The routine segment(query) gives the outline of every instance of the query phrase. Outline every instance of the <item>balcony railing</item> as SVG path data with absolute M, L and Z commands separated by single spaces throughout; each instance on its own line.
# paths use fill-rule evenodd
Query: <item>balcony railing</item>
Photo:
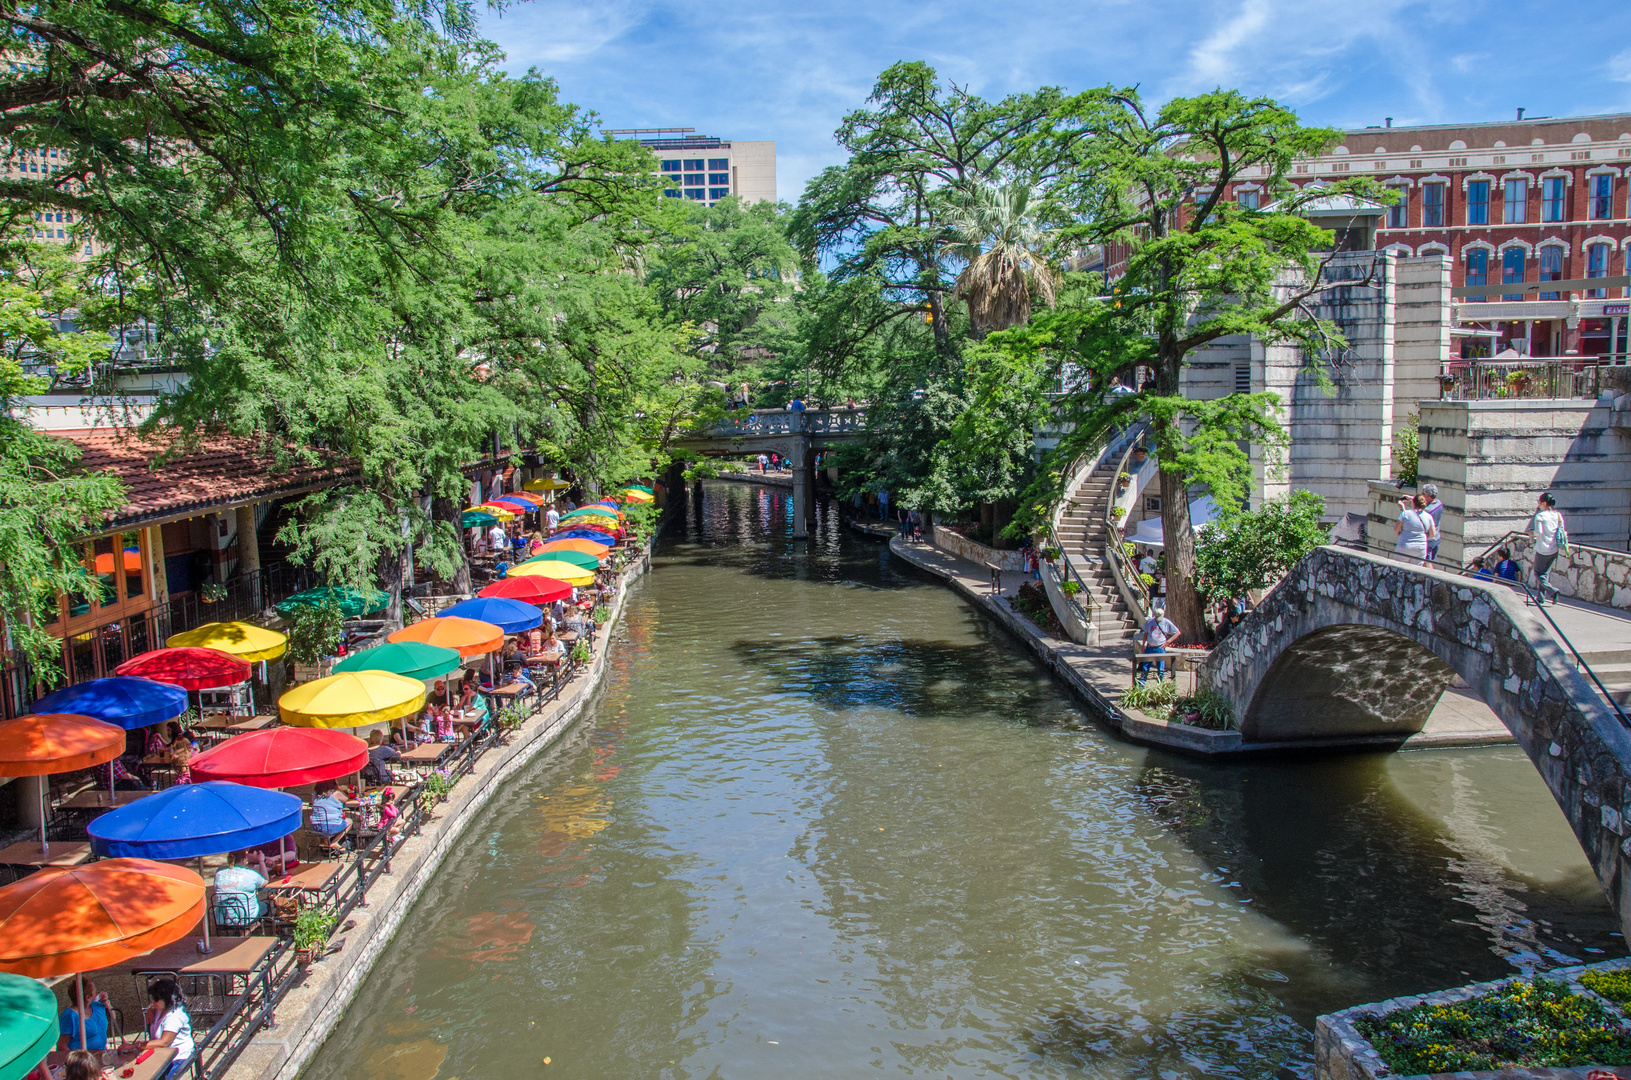
M 1602 387 L 1601 365 L 1577 360 L 1536 359 L 1521 361 L 1474 361 L 1449 363 L 1440 382 L 1440 400 L 1482 400 L 1560 398 L 1597 399 Z

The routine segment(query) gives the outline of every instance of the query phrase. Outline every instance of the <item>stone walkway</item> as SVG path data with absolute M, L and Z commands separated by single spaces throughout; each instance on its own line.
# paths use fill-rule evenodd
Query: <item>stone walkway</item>
M 1001 575 L 1001 597 L 991 591 L 989 570 L 926 543 L 910 544 L 892 539 L 891 551 L 944 581 L 1003 623 L 1037 653 L 1041 660 L 1097 709 L 1101 720 L 1131 740 L 1208 753 L 1248 750 L 1253 748 L 1194 728 L 1141 721 L 1114 707 L 1115 698 L 1130 684 L 1132 647 L 1128 642 L 1084 646 L 1054 638 L 1009 606 L 1006 597 L 1014 595 L 1029 575 L 1006 572 Z M 1511 734 L 1481 699 L 1463 689 L 1447 690 L 1421 732 L 1400 743 L 1401 750 L 1512 744 Z M 1572 640 L 1576 632 L 1616 641 L 1620 632 L 1631 634 L 1631 618 L 1616 621 L 1612 628 L 1602 621 L 1607 617 L 1584 605 L 1548 607 Z

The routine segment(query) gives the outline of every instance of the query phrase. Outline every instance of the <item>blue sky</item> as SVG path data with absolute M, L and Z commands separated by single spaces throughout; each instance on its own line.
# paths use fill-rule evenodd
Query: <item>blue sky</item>
M 924 59 L 945 76 L 991 99 L 1049 84 L 1076 90 L 1105 83 L 1138 84 L 1154 100 L 1222 85 L 1278 97 L 1309 122 L 1341 126 L 1455 122 L 1512 118 L 1520 105 L 1532 116 L 1631 111 L 1631 0 L 1568 0 L 1561 2 L 1366 0 L 1080 0 L 1074 3 L 971 3 L 966 0 L 831 0 L 797 5 L 776 0 L 710 0 L 681 4 L 660 0 L 514 0 L 484 17 L 484 34 L 504 47 L 512 72 L 535 66 L 558 80 L 566 99 L 599 113 L 607 127 L 687 126 L 717 137 L 777 140 L 779 198 L 794 203 L 810 176 L 844 157 L 830 137 L 841 116 L 862 104 L 879 70 L 900 59 Z

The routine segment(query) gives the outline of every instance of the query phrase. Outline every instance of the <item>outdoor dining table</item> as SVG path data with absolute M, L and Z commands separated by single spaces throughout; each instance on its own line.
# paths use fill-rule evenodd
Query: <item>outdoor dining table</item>
M 401 753 L 400 759 L 411 764 L 420 765 L 433 765 L 443 757 L 453 747 L 451 743 L 432 742 L 421 744 Z
M 344 870 L 343 864 L 336 862 L 320 862 L 305 866 L 296 873 L 270 881 L 262 888 L 267 892 L 321 892 Z
M 248 975 L 262 963 L 278 942 L 274 936 L 211 936 L 211 953 L 201 954 L 199 940 L 192 937 L 184 938 L 113 968 L 105 969 L 108 973 L 127 972 L 135 976 L 170 974 L 189 976 L 215 975 L 219 976 Z
M 88 862 L 93 854 L 89 842 L 63 842 L 53 841 L 48 854 L 42 854 L 40 842 L 31 839 L 17 842 L 0 850 L 0 865 L 45 867 L 50 866 L 77 866 Z
M 117 1063 L 104 1066 L 104 1075 L 123 1080 L 151 1080 L 163 1076 L 177 1053 L 174 1049 L 167 1047 L 154 1049 L 139 1065 L 136 1060 L 144 1051 L 139 1044 L 126 1049 L 117 1050 Z M 45 1059 L 47 1066 L 55 1070 L 66 1065 L 68 1051 L 52 1051 Z
M 111 793 L 101 789 L 84 791 L 58 804 L 59 809 L 81 810 L 90 809 L 110 809 L 126 805 L 150 794 L 144 790 L 117 790 Z
M 227 731 L 239 733 L 264 729 L 277 722 L 277 717 L 270 715 L 259 715 L 245 718 L 228 715 L 216 715 L 200 721 L 194 726 L 207 730 L 218 731 Z

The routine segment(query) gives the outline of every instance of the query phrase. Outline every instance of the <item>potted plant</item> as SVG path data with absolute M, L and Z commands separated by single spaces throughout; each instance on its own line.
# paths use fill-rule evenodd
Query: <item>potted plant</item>
M 592 651 L 587 641 L 580 639 L 573 645 L 569 655 L 573 662 L 577 664 L 587 664 L 592 658 Z
M 590 616 L 596 624 L 603 627 L 610 618 L 610 609 L 608 605 L 602 604 L 595 606 Z
M 511 705 L 502 710 L 495 719 L 495 723 L 502 736 L 506 737 L 524 722 L 525 716 L 522 710 L 517 706 Z
M 1066 580 L 1060 586 L 1062 593 L 1068 597 L 1073 597 L 1077 595 L 1081 592 L 1081 587 L 1080 583 L 1074 580 Z
M 302 910 L 296 915 L 293 926 L 293 942 L 298 963 L 305 965 L 310 963 L 326 948 L 329 936 L 336 922 L 335 914 L 316 907 L 309 907 Z
M 424 775 L 421 781 L 420 798 L 421 808 L 427 815 L 434 806 L 445 800 L 453 785 L 446 773 L 439 770 L 432 770 Z
M 1110 515 L 1112 522 L 1119 523 L 1125 517 L 1126 509 L 1120 506 L 1113 506 L 1110 511 Z
M 199 591 L 199 598 L 201 603 L 212 604 L 224 600 L 228 594 L 228 590 L 226 584 L 213 582 L 202 585 Z
M 1050 545 L 1044 549 L 1043 555 L 1049 563 L 1056 561 L 1062 555 L 1062 549 L 1055 545 Z
M 1147 458 L 1147 449 L 1141 445 L 1138 445 L 1133 448 L 1131 458 L 1135 464 L 1142 464 Z
M 1118 474 L 1117 481 L 1118 492 L 1124 490 L 1130 485 L 1131 477 L 1129 473 L 1123 471 Z

